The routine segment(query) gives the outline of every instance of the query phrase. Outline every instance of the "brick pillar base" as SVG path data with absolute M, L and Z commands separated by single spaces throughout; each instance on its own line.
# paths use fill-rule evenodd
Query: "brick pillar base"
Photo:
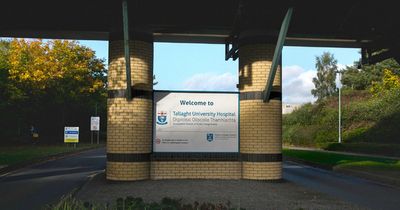
M 108 110 L 107 141 L 107 179 L 112 180 L 130 181 L 135 180 L 142 180 L 150 178 L 150 158 L 152 138 L 152 101 L 153 79 L 153 42 L 135 41 L 130 41 L 131 61 L 131 75 L 133 87 L 133 99 L 129 101 L 125 98 L 126 80 L 124 50 L 123 40 L 109 41 L 109 53 L 108 92 L 109 97 L 107 102 Z
M 267 44 L 248 44 L 240 47 L 239 64 L 239 73 L 240 107 L 240 150 L 242 158 L 242 179 L 267 180 L 277 180 L 282 178 L 282 157 L 281 153 L 282 143 L 282 118 L 280 93 L 281 91 L 281 84 L 280 69 L 277 73 L 273 85 L 274 87 L 272 96 L 279 96 L 271 99 L 269 103 L 262 102 L 262 92 L 264 89 L 272 61 L 275 45 Z

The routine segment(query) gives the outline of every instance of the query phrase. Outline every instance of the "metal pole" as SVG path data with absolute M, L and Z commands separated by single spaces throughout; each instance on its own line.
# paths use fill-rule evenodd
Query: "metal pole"
M 126 71 L 126 83 L 127 87 L 126 92 L 126 96 L 127 100 L 131 100 L 132 99 L 131 94 L 132 96 L 131 89 L 131 71 L 130 58 L 129 39 L 129 33 L 128 14 L 128 5 L 127 0 L 123 0 L 122 4 L 123 16 L 123 24 L 124 44 L 125 63 Z
M 91 144 L 93 144 L 93 131 L 91 131 Z
M 271 93 L 273 85 L 273 83 L 279 62 L 280 61 L 283 47 L 286 37 L 293 11 L 293 8 L 289 8 L 286 14 L 282 23 L 278 38 L 277 44 L 275 48 L 275 49 L 271 66 L 266 84 L 263 94 L 263 102 L 269 102 L 270 93 Z
M 99 144 L 99 139 L 100 131 L 97 131 L 97 144 Z
M 340 81 L 339 90 L 339 102 L 338 107 L 339 111 L 338 116 L 339 114 L 338 119 L 339 117 L 338 122 L 338 130 L 339 134 L 338 143 L 341 143 L 341 116 L 341 73 L 343 72 L 339 71 L 338 70 L 339 76 L 339 83 Z

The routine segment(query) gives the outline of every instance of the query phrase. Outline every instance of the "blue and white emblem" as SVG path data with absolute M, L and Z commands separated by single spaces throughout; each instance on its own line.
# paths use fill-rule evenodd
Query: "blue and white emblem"
M 168 123 L 167 120 L 167 113 L 163 111 L 159 111 L 161 112 L 158 112 L 157 117 L 157 121 L 156 123 L 160 125 L 164 125 Z
M 212 141 L 214 140 L 214 136 L 213 133 L 207 133 L 207 137 L 206 135 L 207 139 L 207 141 L 211 142 Z

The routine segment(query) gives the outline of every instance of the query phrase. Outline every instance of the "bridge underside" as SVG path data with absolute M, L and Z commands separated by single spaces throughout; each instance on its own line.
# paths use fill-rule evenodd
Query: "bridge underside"
M 184 42 L 225 43 L 227 37 L 243 34 L 261 34 L 273 37 L 277 36 L 283 18 L 288 7 L 293 7 L 294 11 L 287 39 L 287 45 L 360 47 L 388 48 L 399 43 L 397 38 L 400 34 L 400 16 L 394 1 L 387 2 L 358 0 L 329 2 L 314 0 L 291 1 L 287 0 L 276 1 L 212 0 L 191 1 L 177 0 L 164 1 L 146 0 L 129 1 L 130 30 L 140 33 L 149 33 L 154 35 L 154 41 Z M 73 0 L 61 2 L 56 4 L 52 1 L 41 0 L 33 1 L 12 1 L 8 0 L 1 3 L 3 10 L 0 14 L 0 36 L 78 39 L 109 40 L 112 34 L 122 33 L 122 12 L 121 1 L 116 0 L 100 1 L 83 1 Z
M 318 0 L 293 1 L 289 0 L 274 1 L 214 0 L 189 1 L 179 0 L 162 1 L 148 0 L 130 0 L 123 16 L 122 0 L 94 1 L 73 0 L 58 3 L 42 0 L 21 2 L 8 0 L 2 3 L 4 9 L 0 15 L 0 37 L 17 37 L 109 40 L 107 151 L 107 178 L 111 180 L 131 180 L 192 178 L 278 180 L 282 178 L 282 134 L 280 53 L 283 45 L 350 47 L 362 47 L 363 56 L 375 62 L 391 57 L 399 58 L 400 17 L 394 2 L 364 1 L 360 0 L 327 2 Z M 227 58 L 239 58 L 240 124 L 240 155 L 205 153 L 198 155 L 183 153 L 158 154 L 152 152 L 153 92 L 153 45 L 155 41 L 171 42 L 216 43 L 227 44 Z M 377 55 L 372 55 L 376 52 L 382 52 Z

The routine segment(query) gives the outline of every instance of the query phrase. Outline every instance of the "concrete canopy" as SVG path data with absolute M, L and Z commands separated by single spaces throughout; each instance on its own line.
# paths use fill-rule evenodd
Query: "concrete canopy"
M 362 47 L 366 43 L 375 45 L 380 48 L 397 46 L 400 27 L 400 16 L 395 1 L 371 1 L 359 0 L 337 1 L 306 0 L 296 1 L 284 0 L 276 1 L 254 0 L 171 0 L 167 1 L 145 0 L 128 0 L 129 8 L 130 29 L 154 35 L 154 41 L 221 43 L 225 43 L 226 38 L 232 35 L 251 33 L 265 34 L 272 37 L 277 36 L 283 18 L 288 8 L 293 6 L 294 12 L 286 41 L 286 45 Z M 7 37 L 26 37 L 49 38 L 78 39 L 108 40 L 111 33 L 122 33 L 122 4 L 120 0 L 97 1 L 84 0 L 54 1 L 39 0 L 31 1 L 15 1 L 7 0 L 2 2 L 2 11 L 0 15 L 0 36 Z

